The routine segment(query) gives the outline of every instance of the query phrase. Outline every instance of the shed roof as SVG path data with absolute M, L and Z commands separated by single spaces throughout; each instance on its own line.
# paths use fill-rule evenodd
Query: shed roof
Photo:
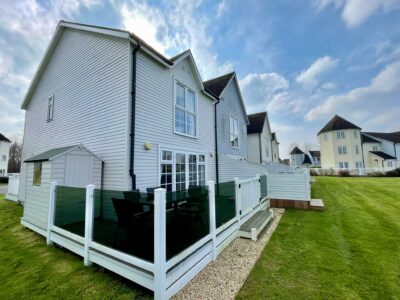
M 64 147 L 51 149 L 44 152 L 40 154 L 34 156 L 24 161 L 27 162 L 33 162 L 48 161 L 78 146 L 76 145 L 72 145 L 74 146 L 70 146 Z
M 0 141 L 3 141 L 11 143 L 11 141 L 2 134 L 0 132 Z
M 361 130 L 361 128 L 354 124 L 339 116 L 340 115 L 335 115 L 318 133 L 318 135 L 322 133 L 332 131 L 346 129 L 357 129 Z
M 369 152 L 383 159 L 384 160 L 395 160 L 396 158 L 388 154 L 381 151 L 371 151 Z

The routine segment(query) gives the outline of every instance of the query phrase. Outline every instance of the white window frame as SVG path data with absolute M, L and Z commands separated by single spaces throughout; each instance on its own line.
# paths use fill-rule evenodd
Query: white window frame
M 239 121 L 237 117 L 231 114 L 230 113 L 229 124 L 229 144 L 232 148 L 239 149 L 240 147 L 240 138 L 239 130 L 240 126 L 239 125 Z M 231 119 L 233 119 L 234 123 L 236 120 L 237 126 L 237 134 L 235 134 L 232 130 L 235 128 L 231 128 Z M 237 137 L 237 146 L 233 145 L 232 146 L 231 140 L 231 136 Z
M 354 138 L 357 138 L 358 137 L 357 130 L 354 130 L 353 134 Z
M 355 145 L 355 154 L 359 154 L 359 146 L 357 145 Z
M 53 120 L 54 116 L 54 95 L 48 97 L 47 102 L 47 122 L 51 122 Z
M 198 138 L 199 128 L 198 124 L 199 126 L 198 118 L 199 120 L 198 100 L 198 96 L 197 92 L 180 81 L 175 79 L 174 80 L 174 86 L 173 91 L 174 89 L 173 110 L 173 127 L 174 133 L 183 136 L 193 138 Z M 176 110 L 177 108 L 184 111 L 185 119 L 185 133 L 184 133 L 177 131 L 175 121 L 176 123 Z M 191 135 L 186 133 L 187 129 L 187 123 L 186 119 L 187 114 L 189 114 L 194 115 L 195 119 L 195 135 Z M 176 103 L 177 87 L 178 84 L 182 86 L 184 88 L 185 92 L 184 91 L 185 99 L 185 106 L 184 108 L 180 106 Z M 192 92 L 194 94 L 195 98 L 195 113 L 193 113 L 187 110 L 186 105 L 188 91 Z
M 4 163 L 7 159 L 7 155 L 2 155 L 2 160 Z
M 159 147 L 158 175 L 158 186 L 161 186 L 161 176 L 162 172 L 161 168 L 161 164 L 166 163 L 162 158 L 162 151 L 172 151 L 172 191 L 176 191 L 176 153 L 180 153 L 185 154 L 185 188 L 188 189 L 189 187 L 189 155 L 196 155 L 197 167 L 196 166 L 197 172 L 197 185 L 199 185 L 199 165 L 205 165 L 205 178 L 204 183 L 207 184 L 208 178 L 208 161 L 206 153 L 202 152 L 192 151 L 187 149 L 185 150 L 175 149 L 168 147 Z M 199 163 L 199 158 L 200 154 L 204 156 L 204 162 Z
M 372 147 L 372 151 L 378 151 L 378 146 L 377 145 L 373 145 Z
M 345 139 L 345 134 L 343 130 L 339 131 L 337 131 L 337 139 Z
M 347 153 L 347 146 L 345 145 L 341 145 L 343 146 L 338 146 L 338 154 L 341 155 L 346 155 Z
M 388 160 L 387 163 L 387 167 L 393 167 L 393 162 L 390 160 Z M 389 163 L 390 163 L 390 164 L 389 165 Z

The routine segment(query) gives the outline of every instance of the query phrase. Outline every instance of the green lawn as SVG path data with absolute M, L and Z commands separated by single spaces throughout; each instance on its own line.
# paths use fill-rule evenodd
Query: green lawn
M 64 299 L 119 299 L 150 298 L 153 294 L 111 273 L 95 267 L 84 267 L 81 258 L 59 248 L 46 246 L 44 238 L 30 231 L 19 224 L 22 213 L 22 207 L 12 202 L 4 200 L 4 195 L 0 195 L 0 299 L 47 299 L 51 298 Z
M 237 299 L 295 299 L 400 299 L 400 178 L 341 178 L 317 177 L 317 183 L 313 183 L 312 194 L 314 198 L 323 198 L 326 208 L 325 213 L 295 210 L 287 210 L 280 224 L 239 294 Z

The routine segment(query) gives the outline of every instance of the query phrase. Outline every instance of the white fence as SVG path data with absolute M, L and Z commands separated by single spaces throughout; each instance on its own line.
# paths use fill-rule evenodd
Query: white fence
M 217 226 L 217 212 L 226 211 L 216 207 L 216 190 L 214 182 L 208 182 L 209 232 L 191 245 L 171 258 L 167 259 L 166 249 L 167 245 L 166 193 L 165 189 L 156 189 L 154 196 L 154 258 L 151 262 L 93 241 L 93 232 L 95 208 L 94 197 L 95 185 L 88 185 L 86 189 L 86 204 L 84 225 L 85 229 L 82 237 L 55 225 L 56 182 L 52 182 L 51 186 L 49 208 L 47 238 L 47 244 L 56 243 L 83 257 L 85 265 L 97 264 L 153 291 L 156 299 L 168 299 L 178 292 L 209 263 L 217 258 L 218 254 L 238 236 L 240 226 L 261 209 L 268 207 L 268 198 L 285 199 L 310 199 L 309 188 L 309 173 L 305 171 L 298 171 L 274 173 L 260 172 L 251 178 L 242 179 L 236 178 L 231 186 L 232 195 L 222 195 L 222 199 L 226 199 L 227 203 L 235 202 L 232 214 Z
M 311 198 L 310 174 L 308 170 L 303 169 L 302 172 L 290 172 L 268 173 L 267 176 L 267 193 L 269 198 L 274 199 L 301 200 L 310 200 Z
M 16 173 L 14 174 L 9 176 L 8 189 L 8 191 L 6 195 L 6 199 L 14 201 L 17 201 L 18 199 L 20 175 Z

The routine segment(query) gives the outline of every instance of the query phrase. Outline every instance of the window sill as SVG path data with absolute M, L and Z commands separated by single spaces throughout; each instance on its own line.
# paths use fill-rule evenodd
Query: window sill
M 193 139 L 198 139 L 198 136 L 193 136 L 181 133 L 174 131 L 174 134 L 181 136 L 186 137 Z

